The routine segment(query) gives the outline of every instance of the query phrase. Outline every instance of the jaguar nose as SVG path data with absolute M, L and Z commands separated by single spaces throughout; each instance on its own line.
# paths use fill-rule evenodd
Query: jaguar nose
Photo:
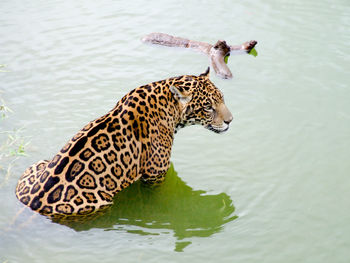
M 225 124 L 231 124 L 229 123 L 233 120 L 233 116 L 230 114 L 231 115 L 227 117 L 224 121 Z
M 221 113 L 221 119 L 224 123 L 228 125 L 233 119 L 232 113 L 230 112 L 224 103 L 223 102 L 220 106 L 219 110 Z

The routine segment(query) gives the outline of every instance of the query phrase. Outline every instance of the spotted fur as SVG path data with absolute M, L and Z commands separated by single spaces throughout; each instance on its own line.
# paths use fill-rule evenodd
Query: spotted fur
M 89 123 L 78 132 L 51 160 L 44 160 L 30 166 L 20 178 L 16 188 L 16 195 L 19 200 L 33 210 L 45 215 L 74 215 L 89 214 L 112 204 L 114 196 L 120 191 L 139 179 L 148 184 L 154 184 L 162 182 L 170 164 L 170 158 L 174 135 L 177 130 L 188 125 L 200 124 L 208 129 L 218 133 L 226 131 L 233 117 L 225 105 L 222 94 L 209 79 L 209 68 L 206 73 L 196 76 L 185 75 L 156 82 L 136 88 L 123 97 L 112 110 L 105 115 Z

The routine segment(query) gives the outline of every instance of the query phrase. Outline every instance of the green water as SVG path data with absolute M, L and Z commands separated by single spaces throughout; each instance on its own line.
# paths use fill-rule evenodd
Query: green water
M 95 228 L 101 228 L 107 230 L 125 231 L 131 233 L 142 235 L 159 235 L 163 233 L 168 234 L 172 232 L 176 240 L 174 251 L 183 251 L 183 248 L 191 243 L 192 237 L 208 237 L 222 230 L 224 224 L 237 218 L 237 216 L 233 216 L 234 208 L 232 201 L 228 195 L 224 193 L 216 194 L 206 194 L 205 191 L 197 191 L 186 185 L 178 176 L 173 167 L 171 167 L 167 175 L 167 179 L 161 187 L 152 188 L 142 185 L 139 181 L 116 197 L 114 204 L 108 211 L 104 211 L 101 215 L 91 216 L 97 218 L 89 218 L 85 219 L 83 225 L 80 218 L 76 220 L 57 220 L 57 223 L 64 224 L 72 228 L 77 231 L 86 231 Z
M 350 230 L 350 80 L 350 5 L 348 0 L 302 1 L 103 1 L 39 1 L 3 1 L 0 5 L 0 66 L 0 83 L 1 97 L 12 110 L 0 124 L 0 262 L 151 262 L 314 262 L 350 262 Z M 227 105 L 235 117 L 228 132 L 220 136 L 200 127 L 188 127 L 176 134 L 171 160 L 173 164 L 163 185 L 154 189 L 136 183 L 119 195 L 110 209 L 84 222 L 54 222 L 27 209 L 17 216 L 23 206 L 15 198 L 14 189 L 21 173 L 33 162 L 52 157 L 72 135 L 88 122 L 109 111 L 122 96 L 133 88 L 153 81 L 184 74 L 201 74 L 208 65 L 208 58 L 192 51 L 145 45 L 139 39 L 150 32 L 162 32 L 212 43 L 224 38 L 229 44 L 237 44 L 256 38 L 258 56 L 230 56 L 228 64 L 234 76 L 232 80 L 222 80 L 212 74 L 211 79 L 224 94 Z M 18 140 L 13 144 L 8 139 L 9 133 Z M 26 156 L 21 156 L 22 149 L 23 144 Z

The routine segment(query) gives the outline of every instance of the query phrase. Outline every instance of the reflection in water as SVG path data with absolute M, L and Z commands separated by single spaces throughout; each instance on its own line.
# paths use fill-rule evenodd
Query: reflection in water
M 140 182 L 135 183 L 117 195 L 112 206 L 101 215 L 82 222 L 77 220 L 73 221 L 61 220 L 55 219 L 56 222 L 67 225 L 77 231 L 81 231 L 88 230 L 92 228 L 102 228 L 108 230 L 123 230 L 131 233 L 143 235 L 158 235 L 165 230 L 172 230 L 178 241 L 175 245 L 175 251 L 181 251 L 192 242 L 188 241 L 180 241 L 186 238 L 197 237 L 208 237 L 221 230 L 224 224 L 237 218 L 233 213 L 235 209 L 230 198 L 227 194 L 223 193 L 215 195 L 205 195 L 204 191 L 195 191 L 181 180 L 172 165 L 167 174 L 166 179 L 162 185 L 152 188 L 144 185 Z

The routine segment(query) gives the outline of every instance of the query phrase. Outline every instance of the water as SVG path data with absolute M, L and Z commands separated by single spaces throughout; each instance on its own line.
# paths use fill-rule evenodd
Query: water
M 350 228 L 349 224 L 350 184 L 350 89 L 349 85 L 350 47 L 350 3 L 344 0 L 306 1 L 131 1 L 103 1 L 87 3 L 83 1 L 3 1 L 0 5 L 0 64 L 5 66 L 0 73 L 1 97 L 13 111 L 0 125 L 0 145 L 4 145 L 8 135 L 2 132 L 22 128 L 18 136 L 30 144 L 25 147 L 26 157 L 4 157 L 10 149 L 1 148 L 2 154 L 0 178 L 0 262 L 95 262 L 102 259 L 106 262 L 176 262 L 187 260 L 196 262 L 350 262 Z M 113 207 L 102 216 L 84 223 L 66 222 L 57 223 L 26 210 L 13 220 L 23 206 L 15 199 L 14 190 L 18 178 L 27 166 L 43 158 L 51 158 L 71 136 L 88 122 L 110 110 L 121 96 L 139 85 L 182 74 L 201 74 L 208 65 L 207 57 L 191 51 L 151 46 L 140 43 L 140 37 L 151 32 L 160 32 L 214 43 L 220 38 L 234 45 L 252 39 L 258 40 L 258 57 L 246 56 L 230 57 L 229 62 L 234 78 L 229 81 L 218 79 L 213 73 L 211 79 L 225 94 L 226 103 L 235 117 L 230 130 L 221 136 L 199 127 L 186 128 L 176 135 L 172 156 L 173 165 L 163 186 L 152 190 L 137 184 L 121 194 Z M 5 175 L 10 164 L 10 177 Z

